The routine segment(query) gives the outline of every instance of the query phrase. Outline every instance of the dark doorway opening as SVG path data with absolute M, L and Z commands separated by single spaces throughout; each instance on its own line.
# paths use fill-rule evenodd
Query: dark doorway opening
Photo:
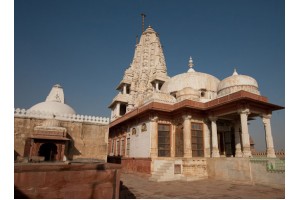
M 123 116 L 126 112 L 126 104 L 121 104 L 120 107 L 120 115 Z
M 45 157 L 45 161 L 54 161 L 56 160 L 57 150 L 57 146 L 53 143 L 45 143 L 41 145 L 38 154 L 39 152 L 39 156 L 41 156 Z

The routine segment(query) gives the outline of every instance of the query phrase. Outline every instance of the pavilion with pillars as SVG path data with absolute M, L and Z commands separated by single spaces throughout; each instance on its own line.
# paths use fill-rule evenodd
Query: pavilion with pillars
M 273 111 L 283 109 L 283 107 L 270 103 L 266 97 L 260 95 L 257 81 L 252 77 L 238 74 L 235 69 L 232 75 L 220 81 L 219 79 L 209 74 L 195 71 L 191 56 L 188 63 L 189 68 L 187 72 L 171 77 L 167 76 L 167 70 L 163 52 L 158 35 L 150 25 L 142 34 L 139 42 L 136 46 L 133 61 L 125 72 L 122 80 L 117 88 L 120 91 L 109 106 L 112 111 L 109 133 L 108 156 L 122 156 L 122 165 L 129 170 L 150 173 L 154 180 L 161 179 L 161 175 L 168 170 L 174 171 L 171 177 L 165 177 L 165 180 L 174 180 L 192 176 L 200 178 L 207 176 L 207 158 L 231 157 L 242 158 L 248 158 L 252 156 L 250 146 L 250 137 L 248 127 L 248 121 L 260 117 L 265 128 L 265 136 L 267 157 L 276 157 L 275 154 L 270 120 Z

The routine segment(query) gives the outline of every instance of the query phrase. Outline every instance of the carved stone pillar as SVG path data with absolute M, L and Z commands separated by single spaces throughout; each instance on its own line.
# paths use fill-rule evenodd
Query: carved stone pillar
M 235 139 L 235 157 L 242 157 L 241 145 L 240 130 L 240 122 L 241 121 L 237 120 L 234 125 Z
M 217 123 L 216 125 L 217 117 L 212 117 L 213 116 L 209 117 L 209 118 L 211 122 L 212 138 L 212 157 L 220 157 L 218 145 L 217 129 Z
M 244 109 L 239 111 L 241 121 L 242 137 L 243 155 L 243 157 L 252 157 L 251 151 L 250 148 L 250 138 L 248 130 L 248 116 L 250 113 L 249 109 Z
M 260 117 L 262 117 L 263 125 L 264 123 L 265 133 L 266 141 L 267 153 L 267 157 L 275 158 L 276 157 L 274 149 L 273 139 L 272 135 L 270 119 L 271 119 L 271 114 L 267 114 L 266 116 L 265 114 Z
M 183 127 L 184 143 L 184 158 L 190 158 L 192 157 L 192 153 L 191 136 L 191 115 L 184 115 L 183 118 L 184 122 L 183 123 Z
M 127 92 L 127 85 L 125 83 L 123 86 L 123 94 L 126 94 Z
M 171 127 L 171 136 L 170 141 L 171 139 L 170 152 L 170 157 L 175 157 L 175 147 L 176 149 L 175 144 L 175 138 L 176 130 L 176 126 L 172 124 Z
M 116 116 L 119 117 L 120 115 L 120 102 L 117 102 L 116 109 Z
M 159 84 L 156 80 L 155 85 L 155 90 L 158 91 L 159 91 Z
M 204 141 L 205 153 L 205 157 L 210 157 L 211 152 L 210 151 L 210 132 L 208 126 L 208 120 L 205 120 L 204 124 L 203 122 L 204 134 Z
M 151 141 L 151 146 L 150 157 L 153 158 L 157 158 L 158 156 L 158 118 L 159 117 L 155 116 L 151 118 L 150 119 Z

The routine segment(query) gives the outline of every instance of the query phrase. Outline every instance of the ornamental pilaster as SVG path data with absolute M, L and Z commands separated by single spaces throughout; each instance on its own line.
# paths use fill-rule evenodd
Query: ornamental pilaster
M 157 116 L 153 116 L 151 117 L 150 118 L 150 122 L 151 138 L 151 142 L 150 157 L 153 158 L 157 158 L 158 156 L 158 118 Z
M 191 136 L 191 120 L 192 116 L 190 115 L 183 115 L 183 127 L 184 143 L 184 158 L 190 158 L 192 157 L 192 153 Z

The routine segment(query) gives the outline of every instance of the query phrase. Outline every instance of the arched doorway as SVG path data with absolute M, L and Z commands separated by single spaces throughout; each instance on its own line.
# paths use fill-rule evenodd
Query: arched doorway
M 39 156 L 41 156 L 45 157 L 45 161 L 55 161 L 56 159 L 57 152 L 57 148 L 56 144 L 52 143 L 45 143 L 41 145 L 39 149 L 39 153 L 38 151 Z

